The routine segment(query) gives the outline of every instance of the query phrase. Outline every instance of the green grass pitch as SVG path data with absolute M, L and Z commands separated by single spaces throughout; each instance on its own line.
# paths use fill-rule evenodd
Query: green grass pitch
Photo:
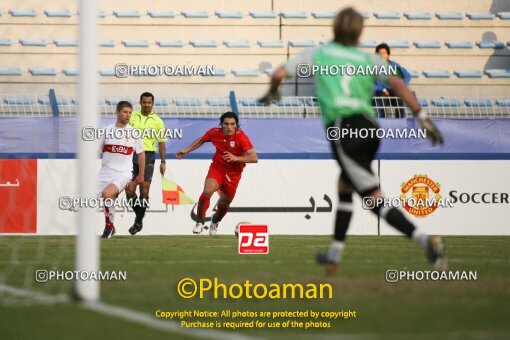
M 156 310 L 175 311 L 179 310 L 284 311 L 306 310 L 325 311 L 356 310 L 357 318 L 332 320 L 330 329 L 241 329 L 228 332 L 265 338 L 301 338 L 410 339 L 510 339 L 510 237 L 444 237 L 451 270 L 477 271 L 477 281 L 406 281 L 388 284 L 385 280 L 385 270 L 432 270 L 421 249 L 412 242 L 402 237 L 349 236 L 341 267 L 335 276 L 326 276 L 323 269 L 314 263 L 315 252 L 326 249 L 329 244 L 330 236 L 271 236 L 269 255 L 238 255 L 235 236 L 143 236 L 137 235 L 101 240 L 101 270 L 127 271 L 127 281 L 101 282 L 101 300 L 107 304 L 128 308 L 153 317 Z M 185 335 L 169 333 L 125 320 L 83 309 L 77 303 L 39 304 L 0 291 L 0 339 L 90 339 L 94 338 L 129 339 L 186 339 Z M 70 293 L 73 282 L 61 281 L 35 282 L 35 269 L 74 270 L 74 237 L 24 237 L 2 236 L 0 240 L 0 284 L 51 294 Z M 182 299 L 176 292 L 178 281 L 185 277 L 217 279 L 224 284 L 244 283 L 247 279 L 254 283 L 330 283 L 333 287 L 333 299 L 312 300 L 302 299 L 214 299 L 209 295 L 205 298 Z

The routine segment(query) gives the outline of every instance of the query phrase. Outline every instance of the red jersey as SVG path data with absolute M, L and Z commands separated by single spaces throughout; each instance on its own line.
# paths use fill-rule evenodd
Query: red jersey
M 253 146 L 247 135 L 243 131 L 238 129 L 233 135 L 229 136 L 224 135 L 222 128 L 212 128 L 205 133 L 201 140 L 205 142 L 211 142 L 216 148 L 216 152 L 212 159 L 214 165 L 226 172 L 236 172 L 241 173 L 246 164 L 238 162 L 228 162 L 223 159 L 224 152 L 229 152 L 236 156 L 244 156 L 245 152 L 253 148 Z

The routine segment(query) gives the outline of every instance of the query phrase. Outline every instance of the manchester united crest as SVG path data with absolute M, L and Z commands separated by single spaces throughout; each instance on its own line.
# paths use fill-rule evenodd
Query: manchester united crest
M 417 217 L 425 217 L 433 213 L 441 204 L 440 185 L 431 179 L 426 175 L 415 175 L 414 177 L 401 185 L 401 194 L 400 199 L 404 202 L 403 207 L 411 214 Z

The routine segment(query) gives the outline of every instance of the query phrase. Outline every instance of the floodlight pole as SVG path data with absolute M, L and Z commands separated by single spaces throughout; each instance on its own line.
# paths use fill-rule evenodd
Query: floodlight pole
M 79 71 L 79 128 L 77 132 L 78 144 L 78 192 L 81 198 L 90 198 L 97 195 L 96 164 L 98 149 L 97 142 L 82 140 L 82 129 L 88 126 L 96 128 L 99 120 L 98 107 L 97 43 L 97 23 L 98 9 L 96 0 L 80 0 L 79 25 L 80 38 Z M 99 270 L 100 249 L 98 236 L 96 234 L 94 222 L 94 208 L 80 207 L 78 215 L 78 232 L 76 238 L 76 251 L 75 256 L 76 270 L 90 272 Z M 99 281 L 92 280 L 84 281 L 77 279 L 75 287 L 76 296 L 83 301 L 90 302 L 98 301 L 100 297 Z

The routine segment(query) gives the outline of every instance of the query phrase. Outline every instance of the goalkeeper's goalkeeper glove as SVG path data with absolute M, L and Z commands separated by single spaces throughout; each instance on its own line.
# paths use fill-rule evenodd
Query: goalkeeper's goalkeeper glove
M 427 115 L 427 114 L 424 110 L 420 110 L 416 115 L 416 116 L 420 123 L 422 128 L 426 129 L 427 136 L 431 141 L 433 145 L 436 145 L 436 143 L 442 144 L 444 143 L 444 139 L 441 133 L 435 124 L 430 119 Z
M 277 91 L 274 93 L 273 94 L 270 90 L 267 94 L 257 100 L 259 101 L 257 102 L 261 103 L 266 106 L 270 105 L 272 101 L 279 101 L 281 98 L 279 91 Z

